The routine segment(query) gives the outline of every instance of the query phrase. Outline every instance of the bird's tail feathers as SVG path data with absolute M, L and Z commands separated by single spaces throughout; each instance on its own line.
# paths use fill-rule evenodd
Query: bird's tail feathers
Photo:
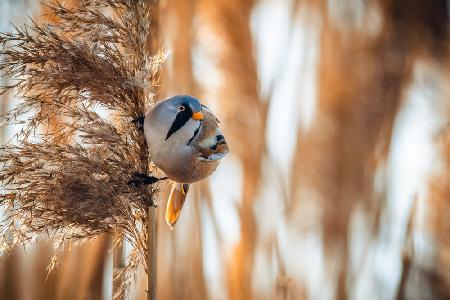
M 173 182 L 171 192 L 167 204 L 166 213 L 165 218 L 166 216 L 166 222 L 172 230 L 178 219 L 189 189 L 189 184 L 185 184 Z

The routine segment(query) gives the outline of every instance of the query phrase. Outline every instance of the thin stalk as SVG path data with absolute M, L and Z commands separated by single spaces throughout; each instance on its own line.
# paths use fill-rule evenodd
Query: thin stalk
M 156 265 L 157 255 L 156 257 L 157 241 L 157 214 L 156 207 L 150 204 L 147 209 L 147 285 L 147 300 L 156 300 L 156 282 L 157 278 Z M 160 35 L 159 31 L 160 17 L 160 13 L 159 0 L 152 0 L 150 36 L 148 47 L 149 52 L 153 55 L 160 49 Z M 156 88 L 155 93 L 155 97 L 158 97 L 160 93 L 159 89 Z
M 157 232 L 157 228 L 156 207 L 152 206 L 149 206 L 147 212 L 147 230 L 148 234 L 147 241 L 147 288 L 147 300 L 156 300 L 156 252 Z

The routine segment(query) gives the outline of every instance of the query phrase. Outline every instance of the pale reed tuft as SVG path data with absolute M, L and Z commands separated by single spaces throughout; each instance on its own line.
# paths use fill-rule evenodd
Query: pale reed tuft
M 106 232 L 124 235 L 133 248 L 129 256 L 121 292 L 125 292 L 138 265 L 146 265 L 147 242 L 147 207 L 154 204 L 153 197 L 155 190 L 152 186 L 131 187 L 127 184 L 135 173 L 149 173 L 150 169 L 145 140 L 133 121 L 144 114 L 153 101 L 163 54 L 152 56 L 148 53 L 151 1 L 111 0 L 87 0 L 69 8 L 57 2 L 48 6 L 48 10 L 53 16 L 49 19 L 58 21 L 50 24 L 33 22 L 31 26 L 15 27 L 14 32 L 0 33 L 0 75 L 9 79 L 10 85 L 1 88 L 1 93 L 14 93 L 21 102 L 4 117 L 7 124 L 21 124 L 22 128 L 11 142 L 0 147 L 1 181 L 0 207 L 9 212 L 0 230 L 1 250 L 7 251 L 20 244 L 25 244 L 36 238 L 49 235 L 56 245 L 82 242 Z M 50 126 L 51 116 L 59 116 L 58 125 Z

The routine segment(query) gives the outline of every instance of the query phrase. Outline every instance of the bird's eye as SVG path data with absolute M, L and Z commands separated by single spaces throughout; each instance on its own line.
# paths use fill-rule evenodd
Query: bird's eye
M 179 109 L 177 110 L 181 112 L 186 110 L 186 107 L 183 105 L 181 105 L 177 108 Z

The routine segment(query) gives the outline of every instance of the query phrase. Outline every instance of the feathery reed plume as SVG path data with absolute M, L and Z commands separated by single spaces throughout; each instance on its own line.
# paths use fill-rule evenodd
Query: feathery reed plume
M 148 1 L 116 0 L 82 0 L 79 5 L 69 8 L 57 2 L 48 5 L 50 13 L 60 22 L 49 24 L 33 22 L 31 26 L 15 27 L 14 32 L 0 34 L 0 70 L 2 75 L 10 79 L 10 84 L 2 88 L 2 93 L 15 92 L 23 101 L 5 117 L 8 124 L 23 124 L 23 128 L 15 137 L 15 142 L 0 147 L 2 168 L 0 172 L 1 187 L 0 204 L 2 209 L 13 208 L 5 221 L 7 225 L 0 229 L 1 251 L 7 251 L 15 246 L 49 234 L 57 246 L 67 243 L 79 243 L 105 232 L 123 234 L 133 248 L 128 258 L 123 286 L 117 296 L 125 292 L 139 263 L 145 264 L 148 273 L 151 266 L 147 264 L 148 218 L 147 209 L 154 205 L 153 196 L 155 190 L 153 186 L 130 187 L 127 183 L 135 179 L 134 174 L 147 174 L 151 172 L 144 138 L 132 121 L 142 116 L 151 104 L 163 55 L 150 56 L 148 49 L 152 3 Z M 107 118 L 100 115 L 106 111 L 120 119 L 120 124 L 116 126 Z M 49 128 L 49 119 L 53 114 L 61 117 L 55 128 Z

